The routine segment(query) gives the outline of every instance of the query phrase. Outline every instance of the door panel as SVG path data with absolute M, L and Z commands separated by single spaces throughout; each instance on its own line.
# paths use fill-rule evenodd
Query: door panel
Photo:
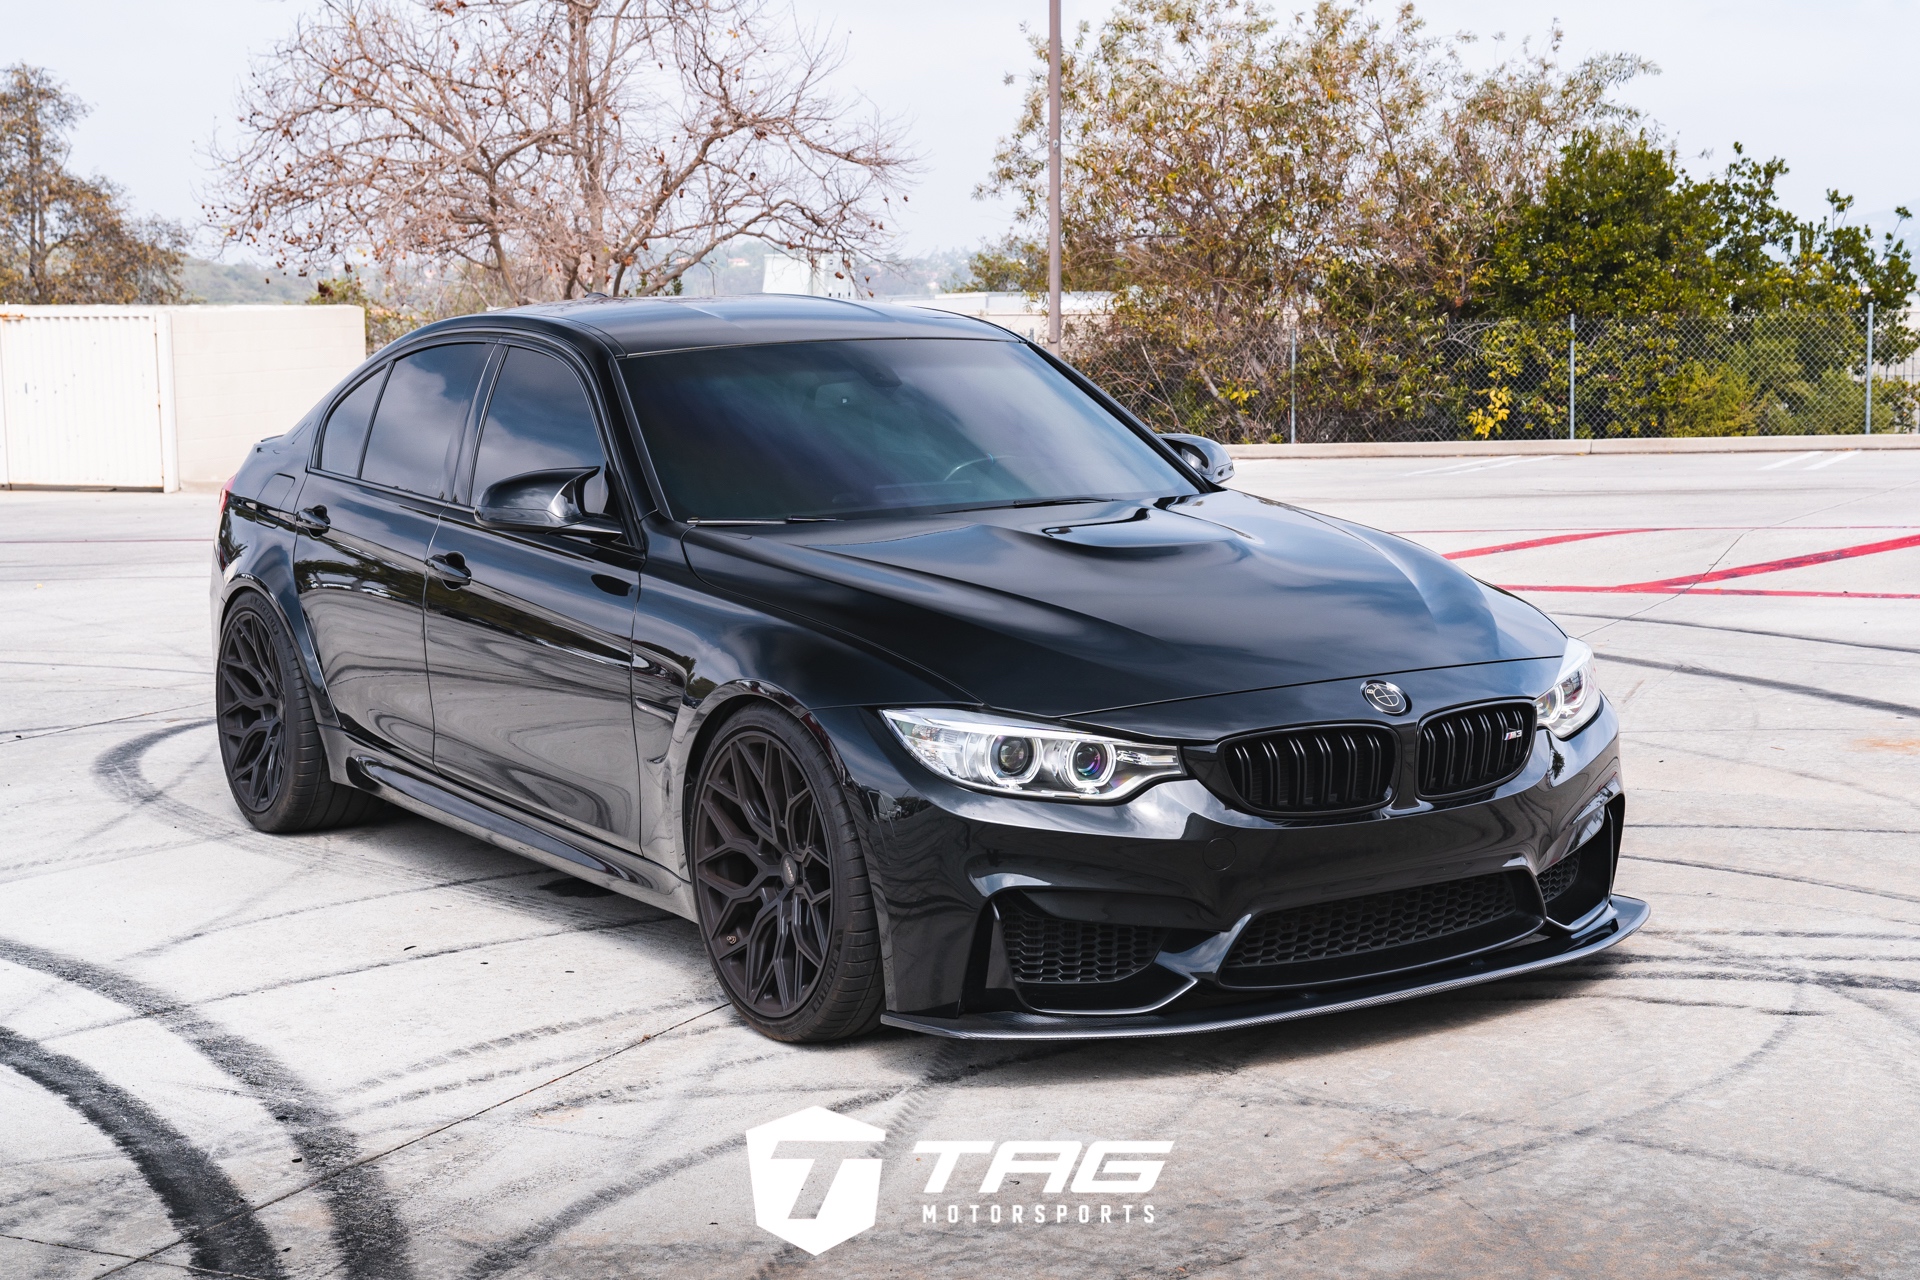
M 436 768 L 530 811 L 564 822 L 622 848 L 637 849 L 639 822 L 638 765 L 631 701 L 631 628 L 640 582 L 638 558 L 626 551 L 554 534 L 509 534 L 481 529 L 464 515 L 448 514 L 438 528 L 430 554 L 471 579 L 458 586 L 459 573 L 430 576 L 427 591 L 426 641 L 435 723 Z
M 331 699 L 348 733 L 424 762 L 433 758 L 433 710 L 427 676 L 423 617 L 426 559 L 453 476 L 454 457 L 471 415 L 471 407 L 493 348 L 482 343 L 455 343 L 419 349 L 377 369 L 332 408 L 321 434 L 319 466 L 304 485 L 294 523 L 301 531 L 295 546 L 295 583 Z M 374 489 L 350 476 L 378 482 Z
M 295 582 L 329 695 L 345 729 L 354 736 L 426 762 L 432 759 L 433 724 L 422 633 L 425 560 L 439 517 L 433 504 L 376 492 L 323 474 L 310 474 L 300 492 L 300 511 L 325 522 L 325 533 L 301 532 L 295 544 Z

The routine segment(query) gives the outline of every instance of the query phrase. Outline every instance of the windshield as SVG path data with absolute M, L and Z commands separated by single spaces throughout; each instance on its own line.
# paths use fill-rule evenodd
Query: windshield
M 946 510 L 1091 498 L 1147 499 L 1198 492 L 1171 463 L 1038 355 L 1014 341 L 957 339 L 872 339 L 723 348 L 629 358 L 623 365 L 646 444 L 675 516 L 709 521 L 841 517 L 913 510 Z

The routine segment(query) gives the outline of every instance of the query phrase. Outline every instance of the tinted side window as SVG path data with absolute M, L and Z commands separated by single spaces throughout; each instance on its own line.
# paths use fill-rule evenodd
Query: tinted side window
M 587 509 L 597 514 L 608 511 L 605 460 L 590 401 L 578 377 L 564 362 L 552 356 L 521 348 L 509 349 L 492 396 L 478 445 L 472 491 L 477 506 L 490 486 L 502 480 L 530 472 L 568 468 L 598 467 L 602 470 L 587 484 L 583 495 Z
M 386 370 L 382 368 L 364 381 L 339 403 L 328 417 L 323 436 L 320 465 L 324 471 L 350 476 L 358 475 L 367 436 Z
M 461 436 L 488 353 L 485 343 L 439 345 L 407 356 L 394 364 L 369 437 L 360 476 L 367 481 L 433 497 L 445 497 L 449 455 Z

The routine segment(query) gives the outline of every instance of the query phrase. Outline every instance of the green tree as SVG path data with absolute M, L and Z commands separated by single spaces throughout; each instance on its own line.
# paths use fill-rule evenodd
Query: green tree
M 180 280 L 186 237 L 180 226 L 160 219 L 130 217 L 119 190 L 101 178 L 85 179 L 67 172 L 68 133 L 87 108 L 43 69 L 20 64 L 0 72 L 0 299 L 27 304 L 110 304 L 183 302 Z
M 1564 70 L 1546 53 L 1523 52 L 1483 73 L 1468 72 L 1455 41 L 1431 38 L 1408 6 L 1383 24 L 1356 5 L 1325 2 L 1294 23 L 1238 0 L 1124 0 L 1095 36 L 1084 27 L 1063 61 L 1063 275 L 1068 288 L 1114 291 L 1117 305 L 1104 334 L 1111 360 L 1089 350 L 1078 357 L 1111 378 L 1148 377 L 1138 395 L 1165 424 L 1246 436 L 1284 409 L 1288 330 L 1299 330 L 1302 376 L 1328 399 L 1303 411 L 1402 417 L 1435 327 L 1471 305 L 1487 247 L 1509 210 L 1531 198 L 1557 162 L 1559 148 L 1577 129 L 1609 127 L 1629 117 L 1608 99 L 1612 87 L 1646 68 L 1635 58 L 1598 58 Z M 1014 196 L 1019 210 L 1013 243 L 1034 246 L 1044 236 L 1046 197 L 1044 78 L 1036 73 L 1013 135 L 1003 142 L 983 193 Z M 1034 255 L 993 250 L 987 257 L 1014 260 L 1004 278 L 1030 282 Z M 982 258 L 975 275 L 1002 264 Z
M 969 256 L 965 269 L 956 272 L 946 284 L 950 290 L 960 292 L 1020 292 L 1039 295 L 1047 289 L 1047 251 L 1043 244 L 1009 236 L 984 246 Z
M 1776 183 L 1788 170 L 1783 160 L 1755 161 L 1736 145 L 1734 159 L 1722 173 L 1697 181 L 1680 169 L 1673 152 L 1647 139 L 1582 135 L 1571 140 L 1538 196 L 1517 209 L 1494 241 L 1475 305 L 1480 316 L 1505 318 L 1481 342 L 1479 367 L 1456 381 L 1475 434 L 1510 434 L 1564 425 L 1568 316 L 1579 317 L 1580 428 L 1588 434 L 1711 435 L 1858 431 L 1864 413 L 1865 304 L 1876 303 L 1875 350 L 1880 362 L 1902 361 L 1920 342 L 1904 320 L 1904 303 L 1916 284 L 1910 253 L 1899 238 L 1845 222 L 1851 199 L 1830 191 L 1826 217 L 1803 220 L 1781 206 Z M 1876 416 L 1885 423 L 1911 414 L 1904 383 L 1876 388 Z
M 1797 218 L 1779 204 L 1776 182 L 1788 169 L 1779 158 L 1757 163 L 1740 148 L 1723 174 L 1697 182 L 1678 168 L 1674 154 L 1645 137 L 1617 138 L 1586 132 L 1570 141 L 1537 197 L 1517 208 L 1493 241 L 1474 307 L 1480 314 L 1536 317 L 1683 315 L 1716 316 L 1790 307 L 1850 311 L 1874 300 L 1884 312 L 1901 307 L 1916 285 L 1911 254 L 1891 233 L 1876 247 L 1871 228 L 1849 226 L 1844 219 L 1852 200 L 1830 191 L 1828 216 L 1816 222 Z
M 1674 167 L 1671 154 L 1640 137 L 1619 144 L 1587 133 L 1571 142 L 1537 199 L 1520 208 L 1494 242 L 1476 309 L 1491 315 L 1605 315 L 1719 311 L 1727 304 L 1714 253 L 1723 222 L 1709 184 L 1690 182 Z

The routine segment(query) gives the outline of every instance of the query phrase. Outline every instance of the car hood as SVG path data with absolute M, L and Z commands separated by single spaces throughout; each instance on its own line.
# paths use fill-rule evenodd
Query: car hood
M 1474 579 L 1428 549 L 1392 535 L 1230 490 L 1164 503 L 1102 502 L 888 520 L 752 528 L 694 527 L 681 540 L 691 569 L 710 584 L 855 638 L 951 686 L 960 700 L 1042 716 L 1071 717 L 1122 707 L 1315 682 L 1468 664 L 1560 656 L 1564 634 L 1532 606 Z

